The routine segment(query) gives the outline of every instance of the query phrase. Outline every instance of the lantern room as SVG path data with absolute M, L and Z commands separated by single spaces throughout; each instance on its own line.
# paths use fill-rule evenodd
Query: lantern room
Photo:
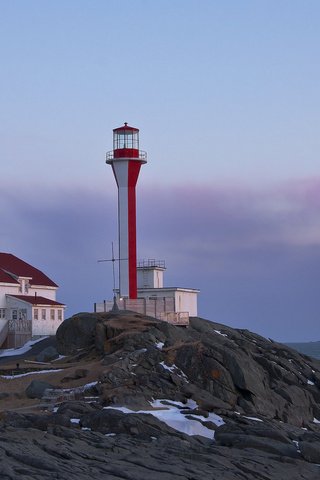
M 123 157 L 130 158 L 139 158 L 139 129 L 131 127 L 125 122 L 124 126 L 117 128 L 113 130 L 113 142 L 114 158 L 119 158 Z
M 117 128 L 113 130 L 113 150 L 106 153 L 106 163 L 111 164 L 115 160 L 119 159 L 138 160 L 142 163 L 147 163 L 147 154 L 143 151 L 139 151 L 139 129 L 130 126 L 126 123 L 124 123 L 124 126 Z

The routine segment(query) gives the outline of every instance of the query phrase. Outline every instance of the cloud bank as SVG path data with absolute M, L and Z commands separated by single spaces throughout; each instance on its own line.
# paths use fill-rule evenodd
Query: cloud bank
M 200 288 L 199 314 L 204 317 L 239 328 L 247 328 L 268 337 L 283 341 L 319 340 L 318 318 L 320 309 L 319 285 L 320 269 L 320 222 L 319 218 L 320 178 L 286 183 L 262 189 L 235 185 L 149 187 L 139 186 L 137 198 L 138 216 L 138 258 L 166 259 L 167 269 L 165 276 L 166 285 Z M 110 263 L 98 263 L 99 258 L 111 258 L 111 242 L 117 240 L 116 189 L 106 190 L 99 185 L 44 188 L 40 186 L 6 185 L 1 191 L 1 223 L 0 240 L 1 250 L 13 253 L 43 270 L 60 285 L 59 299 L 68 304 L 68 314 L 93 309 L 93 303 L 112 297 L 112 272 Z

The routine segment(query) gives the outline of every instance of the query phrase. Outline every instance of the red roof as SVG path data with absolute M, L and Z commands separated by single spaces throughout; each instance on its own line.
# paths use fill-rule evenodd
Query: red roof
M 46 305 L 61 306 L 65 306 L 65 304 L 40 296 L 33 295 L 27 296 L 29 295 L 8 295 L 11 297 L 18 298 L 16 299 L 22 300 L 29 303 L 33 305 Z
M 125 122 L 123 126 L 113 129 L 113 132 L 130 131 L 137 132 L 139 132 L 139 129 L 130 126 Z
M 47 277 L 44 273 L 32 266 L 15 256 L 11 254 L 7 253 L 0 253 L 0 282 L 18 283 L 15 277 L 30 277 L 30 285 L 39 285 L 43 286 L 58 287 L 49 277 Z
M 12 283 L 17 284 L 20 283 L 11 276 L 3 270 L 0 267 L 0 282 L 3 283 Z

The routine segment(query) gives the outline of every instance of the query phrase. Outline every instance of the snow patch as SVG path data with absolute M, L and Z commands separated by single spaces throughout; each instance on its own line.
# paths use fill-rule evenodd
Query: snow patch
M 0 378 L 7 379 L 14 379 L 23 377 L 37 374 L 52 373 L 59 372 L 63 370 L 64 369 L 53 369 L 51 370 L 42 370 L 24 373 L 23 374 L 11 375 L 1 375 Z
M 76 387 L 77 392 L 78 391 L 81 390 L 79 391 L 84 391 L 91 388 L 92 387 L 98 384 L 98 381 L 93 381 L 95 382 L 88 383 L 80 387 Z
M 247 416 L 244 416 L 244 418 L 254 421 L 261 422 L 263 422 L 263 420 L 259 418 Z
M 209 429 L 197 420 L 186 418 L 180 411 L 181 408 L 185 409 L 189 408 L 190 410 L 198 407 L 197 403 L 192 400 L 188 400 L 187 404 L 183 404 L 180 402 L 175 402 L 170 400 L 163 399 L 152 401 L 151 406 L 155 409 L 151 410 L 146 410 L 134 411 L 126 407 L 103 407 L 107 409 L 116 409 L 128 414 L 137 413 L 150 414 L 154 416 L 176 430 L 191 436 L 195 435 L 199 435 L 210 439 L 214 439 L 214 431 Z M 213 413 L 209 413 L 208 419 L 202 416 L 193 416 L 193 418 L 197 418 L 204 422 L 213 422 L 215 425 L 220 426 L 224 424 L 223 418 Z M 170 404 L 170 405 L 163 403 L 165 402 Z
M 314 417 L 313 422 L 313 423 L 318 424 L 320 424 L 320 420 L 318 420 L 318 419 Z
M 159 365 L 163 365 L 161 366 L 166 370 L 171 371 L 169 372 L 173 372 L 175 368 L 178 368 L 175 365 L 169 366 L 164 363 L 164 361 L 163 361 L 159 363 L 161 364 Z
M 171 366 L 166 365 L 163 360 L 160 364 L 164 369 L 176 374 L 179 377 L 184 379 L 186 383 L 189 383 L 188 377 L 186 375 L 181 369 L 174 364 Z
M 299 445 L 299 442 L 295 440 L 292 440 L 293 443 L 296 447 L 298 453 L 302 453 L 301 452 Z
M 15 349 L 5 349 L 1 351 L 0 356 L 1 357 L 14 356 L 18 356 L 23 354 L 29 351 L 32 347 L 32 346 L 41 341 L 47 338 L 50 338 L 47 336 L 43 336 L 43 337 L 33 340 L 28 341 L 25 345 L 19 348 Z
M 310 385 L 315 385 L 315 383 L 310 380 L 307 380 L 307 384 Z
M 155 344 L 156 348 L 160 350 L 162 350 L 162 349 L 164 345 L 164 343 L 163 342 L 159 342 Z
M 227 337 L 229 336 L 227 334 L 223 334 L 220 330 L 214 330 L 214 332 L 222 336 Z

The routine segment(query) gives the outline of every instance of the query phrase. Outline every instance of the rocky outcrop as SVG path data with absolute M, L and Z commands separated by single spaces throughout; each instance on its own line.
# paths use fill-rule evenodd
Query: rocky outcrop
M 56 406 L 54 413 L 36 413 L 6 412 L 0 418 L 0 474 L 5 480 L 54 479 L 68 480 L 94 478 L 123 479 L 196 480 L 205 478 L 220 478 L 224 480 L 278 480 L 319 479 L 320 470 L 320 363 L 283 345 L 245 330 L 237 330 L 198 318 L 192 318 L 188 328 L 181 328 L 131 312 L 98 314 L 79 314 L 64 322 L 57 331 L 57 350 L 64 355 L 64 369 L 69 361 L 73 370 L 59 373 L 59 379 L 54 381 L 56 391 L 76 382 L 74 401 L 66 400 Z M 94 383 L 92 372 L 88 366 L 94 357 L 98 367 Z
M 129 312 L 119 314 L 85 315 L 73 317 L 59 328 L 57 338 L 60 352 L 66 352 L 67 339 L 78 337 L 77 344 L 95 348 L 106 368 L 100 379 L 100 391 L 105 404 L 132 405 L 132 400 L 142 406 L 152 398 L 168 398 L 179 401 L 191 398 L 204 410 L 224 412 L 235 411 L 243 415 L 253 415 L 285 422 L 300 427 L 314 424 L 314 419 L 320 419 L 320 391 L 319 372 L 320 362 L 307 357 L 283 345 L 245 330 L 237 330 L 198 318 L 191 318 L 189 329 L 179 328 L 152 318 Z M 85 329 L 79 328 L 78 323 L 82 326 L 87 320 L 90 327 L 89 339 Z M 70 340 L 69 353 L 74 353 L 74 341 Z M 83 337 L 78 333 L 81 329 Z
M 269 426 L 256 429 L 250 426 L 250 421 L 240 429 L 234 425 L 233 429 L 221 427 L 216 432 L 217 442 L 201 437 L 189 436 L 171 429 L 149 415 L 126 415 L 116 410 L 104 410 L 88 413 L 79 413 L 79 403 L 72 414 L 72 403 L 69 407 L 69 414 L 54 414 L 50 416 L 11 414 L 0 420 L 0 476 L 5 480 L 29 479 L 44 480 L 58 478 L 62 480 L 86 480 L 90 478 L 104 478 L 113 480 L 140 480 L 146 478 L 157 480 L 203 480 L 203 478 L 217 478 L 225 480 L 288 480 L 317 480 L 319 476 L 319 467 L 305 460 L 298 452 L 295 443 L 291 441 L 289 436 L 284 435 Z M 314 459 L 312 442 L 301 441 L 301 445 L 309 443 L 309 449 L 305 449 L 306 457 Z M 68 415 L 75 415 L 72 420 Z

